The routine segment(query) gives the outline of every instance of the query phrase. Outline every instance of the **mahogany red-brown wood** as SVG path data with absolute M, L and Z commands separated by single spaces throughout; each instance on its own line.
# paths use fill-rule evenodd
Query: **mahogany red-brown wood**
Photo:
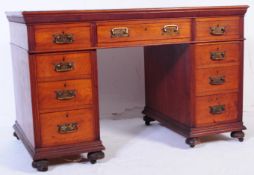
M 48 81 L 52 81 L 68 79 L 79 79 L 80 77 L 87 78 L 91 78 L 92 67 L 91 65 L 92 60 L 91 56 L 92 52 L 81 52 L 77 53 L 68 53 L 44 54 L 40 54 L 36 55 L 37 74 L 38 80 L 39 82 Z M 56 71 L 56 66 L 58 65 L 65 64 L 69 64 L 67 63 L 71 64 L 71 68 L 66 70 L 67 71 Z
M 189 42 L 191 39 L 191 19 L 168 19 L 166 20 L 158 19 L 156 20 L 128 20 L 124 21 L 104 22 L 98 22 L 97 25 L 98 43 L 98 47 L 106 47 L 111 45 L 118 46 L 116 45 L 128 46 L 134 43 L 139 44 L 149 44 L 157 43 L 161 44 L 168 43 L 178 43 Z M 129 36 L 127 37 L 112 37 L 110 31 L 119 27 L 123 27 L 128 28 Z M 172 24 L 178 26 L 179 33 L 172 35 L 163 32 L 163 27 L 167 25 L 172 25 Z
M 33 167 L 45 172 L 48 168 L 48 159 L 83 153 L 88 153 L 88 158 L 92 164 L 98 159 L 103 158 L 103 146 L 100 139 L 97 66 L 96 49 L 103 48 L 139 46 L 145 46 L 146 106 L 144 110 L 146 124 L 149 125 L 153 120 L 157 120 L 167 127 L 172 129 L 187 137 L 186 142 L 192 147 L 196 145 L 199 137 L 226 132 L 232 132 L 231 136 L 243 141 L 245 127 L 242 122 L 243 84 L 244 15 L 247 10 L 248 6 L 224 6 L 220 7 L 170 8 L 146 9 L 96 10 L 13 12 L 6 13 L 10 24 L 17 118 L 14 128 L 16 136 L 21 139 L 34 160 Z M 70 98 L 59 99 L 55 93 L 60 90 L 75 90 L 75 94 Z M 67 132 L 63 134 L 58 126 L 67 126 Z M 116 37 L 112 34 L 115 30 L 119 32 Z
M 42 142 L 42 147 L 56 146 L 69 144 L 76 143 L 80 143 L 88 141 L 94 141 L 96 137 L 94 132 L 95 130 L 94 123 L 95 119 L 94 117 L 93 110 L 88 108 L 89 109 L 84 109 L 78 110 L 68 111 L 52 113 L 41 114 L 40 117 L 42 129 L 41 128 Z M 77 129 L 74 131 L 67 134 L 65 133 L 59 133 L 56 127 L 62 125 L 67 124 L 71 124 L 69 123 L 73 123 L 77 124 Z

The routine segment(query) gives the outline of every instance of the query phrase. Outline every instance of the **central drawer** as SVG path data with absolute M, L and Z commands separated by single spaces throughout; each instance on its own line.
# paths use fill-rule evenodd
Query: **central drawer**
M 39 104 L 39 108 L 40 112 L 58 111 L 62 110 L 73 109 L 81 108 L 85 106 L 86 105 L 92 105 L 93 103 L 92 87 L 92 83 L 91 79 L 83 79 L 79 80 L 72 80 L 62 81 L 52 82 L 40 83 L 38 84 Z
M 96 137 L 95 132 L 95 118 L 93 115 L 93 110 L 89 108 L 87 109 L 78 110 L 62 112 L 58 112 L 43 114 L 40 115 L 41 133 L 42 142 L 42 146 L 46 147 L 47 146 L 54 146 L 66 144 L 78 143 L 87 141 L 91 141 L 95 140 Z
M 130 41 L 134 44 L 155 43 L 158 41 L 158 43 L 172 43 L 190 41 L 191 35 L 191 19 L 171 19 L 163 20 L 143 20 L 125 21 L 97 22 L 97 29 L 98 45 L 103 47 L 113 45 L 117 42 L 117 45 L 126 45 L 130 46 Z

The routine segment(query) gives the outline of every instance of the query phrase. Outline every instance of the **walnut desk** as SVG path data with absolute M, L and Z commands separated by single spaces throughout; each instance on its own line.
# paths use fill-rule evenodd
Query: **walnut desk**
M 227 132 L 231 132 L 231 136 L 243 141 L 245 127 L 242 122 L 243 88 L 243 65 L 244 17 L 248 6 L 227 6 L 225 7 L 169 8 L 147 9 L 102 10 L 56 11 L 22 12 L 7 13 L 10 23 L 15 92 L 17 114 L 14 135 L 21 139 L 34 160 L 33 166 L 40 171 L 46 171 L 48 167 L 48 159 L 83 153 L 88 153 L 88 158 L 92 164 L 97 160 L 104 157 L 104 147 L 100 139 L 97 73 L 96 49 L 103 48 L 138 46 L 144 46 L 145 56 L 145 71 L 146 105 L 144 111 L 144 121 L 148 126 L 152 120 L 156 120 L 186 137 L 186 143 L 194 147 L 199 137 Z

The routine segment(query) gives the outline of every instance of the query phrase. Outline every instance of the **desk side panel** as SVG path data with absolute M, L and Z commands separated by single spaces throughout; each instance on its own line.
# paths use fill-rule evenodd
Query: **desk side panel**
M 32 99 L 31 95 L 30 78 L 29 63 L 28 52 L 23 49 L 13 44 L 11 48 L 12 52 L 13 71 L 14 81 L 15 105 L 16 107 L 16 121 L 22 130 L 25 135 L 26 139 L 34 146 L 34 137 L 33 120 L 32 103 L 31 99 Z
M 30 74 L 29 55 L 27 50 L 28 48 L 28 39 L 27 26 L 23 24 L 17 23 L 10 23 L 11 39 L 11 48 L 12 56 L 14 87 L 15 98 L 16 114 L 16 124 L 20 130 L 21 130 L 19 134 L 22 134 L 21 139 L 24 138 L 22 141 L 29 145 L 35 146 L 34 135 L 33 114 L 31 89 Z

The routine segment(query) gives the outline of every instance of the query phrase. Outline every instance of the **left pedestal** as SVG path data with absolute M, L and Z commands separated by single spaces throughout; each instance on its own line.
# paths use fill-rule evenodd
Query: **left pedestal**
M 48 171 L 48 159 L 57 158 L 85 153 L 88 153 L 87 157 L 91 163 L 96 163 L 97 159 L 102 159 L 104 156 L 103 150 L 105 149 L 101 142 L 99 132 L 98 92 L 97 85 L 97 71 L 96 50 L 86 50 L 91 46 L 90 39 L 91 25 L 87 23 L 63 24 L 26 24 L 10 22 L 12 56 L 15 91 L 16 111 L 16 122 L 14 126 L 14 135 L 23 142 L 33 159 L 32 166 L 39 171 Z

